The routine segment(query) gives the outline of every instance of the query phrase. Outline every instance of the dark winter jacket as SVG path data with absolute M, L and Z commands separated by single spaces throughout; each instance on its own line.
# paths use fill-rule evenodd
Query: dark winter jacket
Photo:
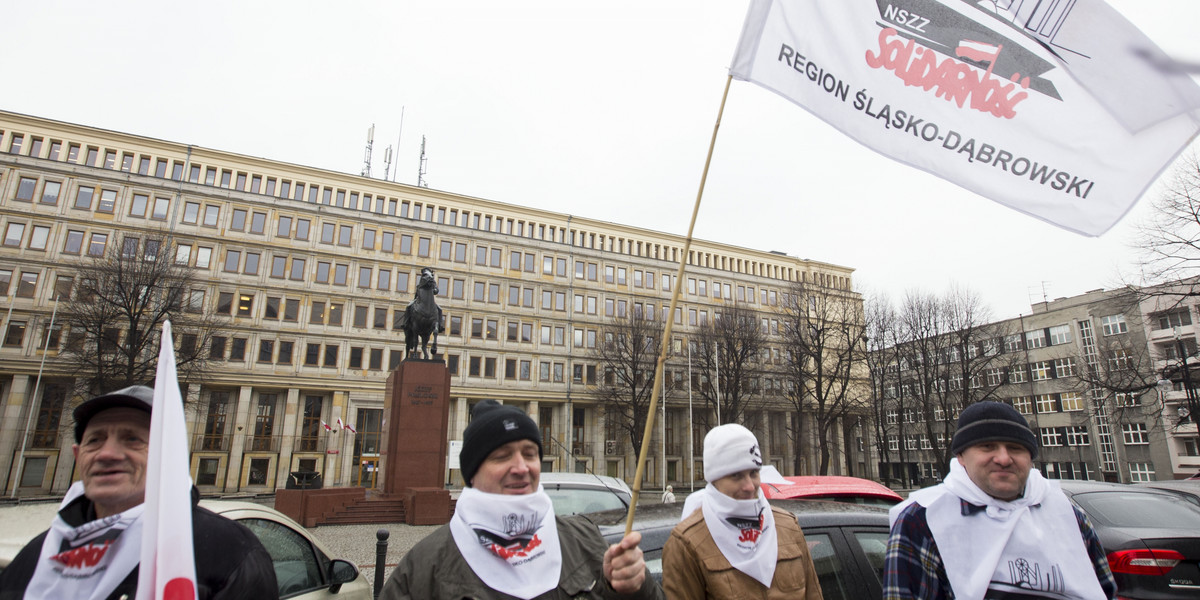
M 460 552 L 447 525 L 433 532 L 407 553 L 383 587 L 379 600 L 449 600 L 512 597 L 488 588 L 471 569 Z M 557 517 L 556 521 L 562 553 L 561 575 L 558 587 L 539 596 L 535 600 L 579 598 L 596 599 L 656 600 L 662 598 L 662 590 L 647 570 L 642 589 L 632 595 L 622 595 L 611 589 L 603 575 L 603 556 L 608 546 L 594 524 L 581 517 Z
M 196 505 L 198 496 L 193 488 L 193 529 L 197 584 L 197 597 L 201 600 L 276 600 L 279 596 L 273 564 L 270 556 L 254 534 L 244 526 Z M 0 572 L 0 600 L 20 600 L 36 569 L 43 542 L 48 532 L 43 532 L 22 549 L 7 568 Z M 84 495 L 59 512 L 67 522 L 78 525 L 94 519 L 95 513 L 90 501 Z M 132 599 L 136 595 L 139 571 L 135 567 L 109 596 L 108 600 Z

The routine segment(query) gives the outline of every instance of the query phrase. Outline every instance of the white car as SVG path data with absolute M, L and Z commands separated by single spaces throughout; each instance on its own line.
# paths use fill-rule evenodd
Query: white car
M 632 492 L 628 485 L 623 481 L 612 477 L 593 474 L 554 472 L 543 472 L 540 476 L 540 483 L 552 500 L 556 516 L 560 516 L 587 513 L 615 509 L 627 508 L 631 502 Z
M 245 501 L 201 500 L 200 506 L 246 526 L 257 536 L 270 555 L 274 566 L 281 598 L 301 600 L 335 599 L 342 600 L 373 600 L 373 587 L 353 564 L 345 560 L 330 558 L 327 550 L 301 526 L 281 513 L 269 507 Z M 51 522 L 58 506 L 57 502 L 22 506 L 22 521 L 41 525 L 39 530 L 23 533 L 23 541 L 8 539 L 0 540 L 0 568 L 7 565 L 24 544 L 41 532 Z

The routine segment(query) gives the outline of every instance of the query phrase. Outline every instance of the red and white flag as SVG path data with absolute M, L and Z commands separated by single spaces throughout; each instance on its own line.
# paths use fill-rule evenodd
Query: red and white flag
M 954 0 L 752 0 L 730 71 L 733 78 L 754 83 L 787 98 L 874 151 L 947 180 L 987 198 L 1066 229 L 1097 237 L 1115 225 L 1200 130 L 1200 88 L 1187 74 L 1152 68 L 1171 61 L 1143 34 L 1102 0 L 997 3 Z
M 192 523 L 192 485 L 184 408 L 177 375 L 170 322 L 163 323 L 160 353 L 155 383 L 147 465 L 142 538 L 137 598 L 161 600 L 193 600 L 197 598 Z
M 326 431 L 329 432 L 333 431 L 333 428 L 328 424 L 322 420 L 321 424 Z
M 344 424 L 346 425 L 343 425 L 343 428 L 348 430 L 356 434 L 357 430 L 352 426 L 348 424 Z

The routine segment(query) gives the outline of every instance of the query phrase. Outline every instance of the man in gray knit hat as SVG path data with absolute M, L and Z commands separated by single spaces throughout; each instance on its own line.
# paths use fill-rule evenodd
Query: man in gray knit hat
M 1072 505 L 1055 482 L 1046 480 L 1031 466 L 1038 453 L 1037 437 L 1017 410 L 1002 402 L 978 402 L 962 410 L 950 448 L 956 457 L 951 460 L 950 471 L 942 484 L 911 493 L 907 501 L 891 509 L 892 528 L 885 563 L 884 599 L 893 600 L 994 599 L 1046 598 L 1099 600 L 1116 598 L 1116 586 L 1101 545 L 1085 515 Z
M 520 409 L 484 399 L 473 408 L 471 421 L 464 432 L 460 463 L 466 486 L 459 497 L 450 523 L 430 534 L 405 555 L 381 591 L 381 600 L 472 598 L 504 598 L 539 599 L 564 598 L 661 599 L 661 589 L 648 573 L 639 547 L 641 535 L 635 532 L 609 547 L 594 524 L 583 517 L 556 517 L 549 497 L 539 483 L 543 452 L 540 432 L 533 420 Z

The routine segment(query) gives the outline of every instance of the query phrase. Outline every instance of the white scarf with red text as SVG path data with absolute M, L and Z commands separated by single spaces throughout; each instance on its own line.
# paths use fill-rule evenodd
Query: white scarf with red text
M 108 597 L 139 563 L 140 553 L 143 505 L 139 505 L 124 512 L 94 520 L 76 527 L 68 524 L 57 514 L 42 544 L 39 560 L 24 596 L 28 600 L 58 600 L 67 598 L 85 600 L 99 600 Z M 75 482 L 68 491 L 60 507 L 60 511 L 85 493 L 82 482 Z
M 457 501 L 455 513 L 450 522 L 450 531 L 457 547 L 472 570 L 488 587 L 512 596 L 528 600 L 555 588 L 559 582 L 562 564 L 561 548 L 551 499 L 540 485 L 535 493 L 522 495 L 490 494 L 470 487 L 464 488 Z
M 756 500 L 736 500 L 722 493 L 709 482 L 701 499 L 702 513 L 708 529 L 717 547 L 734 568 L 770 588 L 778 557 L 778 547 L 777 532 L 771 508 L 760 488 Z
M 1022 497 L 1007 502 L 989 496 L 973 482 L 958 459 L 951 459 L 951 469 L 943 484 L 913 492 L 903 506 L 915 501 L 926 508 L 926 520 L 937 546 L 955 597 L 964 600 L 983 600 L 989 590 L 1058 599 L 1106 599 L 1085 546 L 1070 502 L 1056 484 L 1047 480 L 1036 470 L 1031 470 Z M 961 501 L 986 508 L 978 513 L 964 516 Z M 892 522 L 900 510 L 892 508 Z

